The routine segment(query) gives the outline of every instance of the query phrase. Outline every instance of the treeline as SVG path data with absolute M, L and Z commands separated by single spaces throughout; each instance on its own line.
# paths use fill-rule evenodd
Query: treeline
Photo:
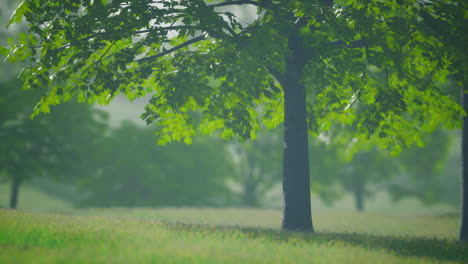
M 1 116 L 0 149 L 1 179 L 10 181 L 11 187 L 10 207 L 17 207 L 20 184 L 33 178 L 35 186 L 51 194 L 67 200 L 80 207 L 135 206 L 264 206 L 267 193 L 280 184 L 282 157 L 281 152 L 282 132 L 281 127 L 273 130 L 262 130 L 254 141 L 225 141 L 213 136 L 196 136 L 191 145 L 175 142 L 163 146 L 156 144 L 158 126 L 141 127 L 129 121 L 122 122 L 119 127 L 113 128 L 109 126 L 106 113 L 84 104 L 69 103 L 59 106 L 50 114 L 30 118 L 30 113 L 39 97 L 33 93 L 22 91 L 19 82 L 15 80 L 0 83 L 4 95 L 0 102 Z M 388 191 L 395 201 L 409 196 L 418 198 L 428 205 L 441 202 L 455 205 L 459 204 L 458 190 L 460 170 L 459 136 L 457 131 L 439 130 L 430 135 L 426 135 L 424 147 L 415 147 L 404 150 L 397 158 L 374 142 L 353 140 L 353 131 L 348 128 L 314 137 L 309 144 L 310 160 L 316 165 L 311 167 L 312 189 L 325 203 L 332 204 L 348 193 L 354 195 L 356 210 L 365 210 L 365 200 L 379 191 Z

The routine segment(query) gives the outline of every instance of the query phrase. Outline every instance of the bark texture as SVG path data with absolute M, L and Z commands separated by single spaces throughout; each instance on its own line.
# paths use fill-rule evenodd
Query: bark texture
M 299 38 L 294 35 L 289 39 L 289 44 L 292 54 L 287 62 L 287 71 L 283 79 L 285 116 L 284 125 L 284 144 L 283 167 L 283 215 L 282 228 L 286 230 L 303 231 L 313 231 L 311 212 L 309 171 L 308 154 L 307 121 L 305 85 L 300 82 L 305 63 L 301 51 Z
M 459 239 L 462 241 L 468 241 L 468 166 L 467 168 L 468 162 L 468 118 L 465 116 L 463 119 L 462 144 L 462 170 L 461 193 L 461 219 Z M 468 95 L 463 89 L 462 100 L 462 104 L 464 109 L 468 114 Z M 466 87 L 464 84 L 464 89 Z

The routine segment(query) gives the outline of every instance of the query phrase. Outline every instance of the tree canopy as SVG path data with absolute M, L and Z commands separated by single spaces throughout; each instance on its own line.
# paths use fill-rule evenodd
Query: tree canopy
M 130 99 L 150 93 L 154 95 L 143 116 L 148 122 L 159 119 L 159 125 L 165 126 L 167 140 L 189 139 L 195 132 L 189 111 L 200 110 L 204 113 L 202 127 L 206 132 L 223 127 L 225 136 L 236 134 L 247 137 L 259 127 L 255 109 L 257 104 L 266 104 L 265 119 L 271 127 L 282 122 L 280 87 L 285 70 L 285 60 L 291 50 L 288 46 L 290 27 L 296 27 L 306 68 L 302 77 L 308 87 L 309 126 L 312 132 L 328 128 L 333 120 L 349 123 L 357 122 L 360 134 L 378 135 L 406 145 L 421 139 L 420 129 L 434 129 L 438 124 L 460 120 L 461 108 L 436 84 L 444 81 L 452 72 L 450 57 L 441 40 L 430 35 L 431 17 L 440 15 L 440 7 L 463 14 L 463 8 L 455 8 L 464 4 L 451 1 L 426 2 L 422 1 L 220 1 L 212 4 L 201 1 L 69 1 L 23 1 L 10 22 L 19 22 L 24 16 L 30 24 L 29 34 L 24 34 L 18 43 L 13 43 L 3 53 L 11 60 L 31 58 L 33 63 L 22 72 L 27 88 L 48 88 L 36 112 L 49 112 L 49 106 L 70 100 L 75 94 L 80 101 L 107 103 L 117 94 L 123 93 Z M 256 8 L 258 15 L 249 25 L 241 20 L 238 13 L 228 7 L 244 5 Z M 358 113 L 352 105 L 358 103 L 368 106 Z

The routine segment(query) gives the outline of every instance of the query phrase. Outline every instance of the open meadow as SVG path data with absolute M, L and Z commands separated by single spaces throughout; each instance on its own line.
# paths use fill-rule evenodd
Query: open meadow
M 217 208 L 131 208 L 79 209 L 67 208 L 66 204 L 55 201 L 30 188 L 25 188 L 23 203 L 27 209 L 31 195 L 37 204 L 40 200 L 57 206 L 56 211 L 51 207 L 41 210 L 0 210 L 0 263 L 468 263 L 468 245 L 456 242 L 459 220 L 457 216 L 450 214 L 372 212 L 360 213 L 342 210 L 316 210 L 313 214 L 316 234 L 305 234 L 279 231 L 281 210 Z

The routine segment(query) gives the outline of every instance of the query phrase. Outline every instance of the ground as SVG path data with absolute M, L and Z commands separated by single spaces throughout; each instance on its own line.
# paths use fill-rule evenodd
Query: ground
M 63 202 L 52 199 L 26 185 L 18 211 L 0 209 L 0 263 L 468 263 L 468 244 L 456 241 L 459 219 L 454 209 L 439 207 L 432 211 L 416 207 L 414 202 L 406 201 L 406 210 L 391 212 L 384 208 L 379 212 L 374 209 L 364 213 L 339 208 L 317 209 L 313 212 L 314 222 L 317 232 L 313 234 L 280 232 L 281 211 L 277 209 L 195 208 L 117 208 L 75 209 Z M 4 206 L 5 188 L 0 186 L 0 205 Z M 413 206 L 413 211 L 407 211 L 409 206 Z M 44 207 L 38 208 L 39 203 Z

